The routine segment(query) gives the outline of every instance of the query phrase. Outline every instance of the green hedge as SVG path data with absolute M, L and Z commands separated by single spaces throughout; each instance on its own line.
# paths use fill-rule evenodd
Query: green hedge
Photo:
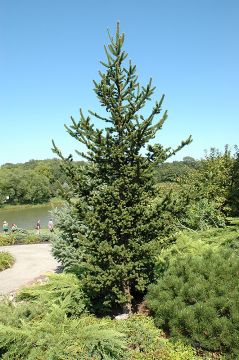
M 0 271 L 4 270 L 12 266 L 14 262 L 14 258 L 10 253 L 6 252 L 0 252 Z
M 29 244 L 45 242 L 51 241 L 55 235 L 50 233 L 42 233 L 38 235 L 31 232 L 26 231 L 22 231 L 22 232 L 11 233 L 7 234 L 0 234 L 0 246 L 10 245 L 17 244 Z
M 169 266 L 162 277 L 156 285 L 151 285 L 147 296 L 147 300 L 150 308 L 153 312 L 157 326 L 169 332 L 171 336 L 177 340 L 182 340 L 187 343 L 211 351 L 217 351 L 232 357 L 239 354 L 239 284 L 238 280 L 239 268 L 239 258 L 233 251 L 218 248 L 213 250 L 206 250 L 200 255 L 182 255 L 175 258 L 175 261 L 169 262 Z

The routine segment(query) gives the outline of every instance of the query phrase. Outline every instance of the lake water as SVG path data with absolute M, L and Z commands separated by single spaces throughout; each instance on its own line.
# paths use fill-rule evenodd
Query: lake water
M 2 231 L 2 227 L 3 221 L 7 221 L 9 225 L 9 228 L 11 228 L 11 224 L 15 223 L 19 228 L 30 229 L 34 229 L 38 220 L 40 219 L 41 228 L 47 228 L 48 222 L 50 218 L 52 218 L 50 212 L 52 208 L 51 206 L 45 206 L 35 207 L 35 206 L 31 208 L 5 209 L 0 209 L 0 231 Z

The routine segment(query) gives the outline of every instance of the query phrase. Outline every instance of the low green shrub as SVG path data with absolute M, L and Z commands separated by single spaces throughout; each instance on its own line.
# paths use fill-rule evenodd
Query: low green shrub
M 185 230 L 175 235 L 175 241 L 171 245 L 161 249 L 160 252 L 155 249 L 155 265 L 156 277 L 160 277 L 168 267 L 170 262 L 176 261 L 177 257 L 188 256 L 193 256 L 202 255 L 206 251 L 210 249 L 231 249 L 234 253 L 239 255 L 239 230 L 238 226 L 228 226 L 223 228 L 212 228 L 205 230 L 197 231 L 191 231 Z
M 24 301 L 30 304 L 34 305 L 41 304 L 42 308 L 41 310 L 43 313 L 47 309 L 54 304 L 60 304 L 64 305 L 65 313 L 66 311 L 67 316 L 74 316 L 74 317 L 82 315 L 83 313 L 87 313 L 88 301 L 84 294 L 82 290 L 81 285 L 78 279 L 74 274 L 69 274 L 64 273 L 60 274 L 48 274 L 48 280 L 42 284 L 36 284 L 33 286 L 23 288 L 17 295 L 17 301 Z
M 124 334 L 120 333 L 111 326 L 111 319 L 103 319 L 99 320 L 86 314 L 86 302 L 83 295 L 79 281 L 74 275 L 68 274 L 62 274 L 60 275 L 51 275 L 49 279 L 46 283 L 36 285 L 22 290 L 16 299 L 16 303 L 6 302 L 0 302 L 0 357 L 5 360 L 42 359 L 83 360 L 94 359 L 123 359 L 125 348 Z
M 181 340 L 192 345 L 211 351 L 218 351 L 232 357 L 239 353 L 239 345 L 238 341 L 239 333 L 239 285 L 238 281 L 239 267 L 239 258 L 231 251 L 218 248 L 214 250 L 207 250 L 199 255 L 185 255 L 177 256 L 169 265 L 162 278 L 155 284 L 150 286 L 147 297 L 148 305 L 153 312 L 157 326 L 169 332 L 171 336 L 177 340 Z
M 0 324 L 0 353 L 2 360 L 44 359 L 73 360 L 86 360 L 93 359 L 97 360 L 106 359 L 123 359 L 125 347 L 122 334 L 109 327 L 109 321 L 103 319 L 99 320 L 90 316 L 77 318 L 68 318 L 65 314 L 64 308 L 60 305 L 55 305 L 41 318 L 36 321 L 32 320 L 26 322 L 22 321 L 19 327 Z
M 6 252 L 0 252 L 0 271 L 4 270 L 12 266 L 14 262 L 14 258 L 10 253 Z
M 54 234 L 48 233 L 44 233 L 38 234 L 40 235 L 24 230 L 26 231 L 22 231 L 6 234 L 0 234 L 0 246 L 10 245 L 19 244 L 28 244 L 46 242 L 50 242 L 55 236 Z
M 0 246 L 2 246 L 11 245 L 15 243 L 15 241 L 14 237 L 8 234 L 0 234 Z
M 135 315 L 126 320 L 114 322 L 116 330 L 126 334 L 126 338 L 128 351 L 125 355 L 125 359 L 134 360 L 154 360 L 158 359 L 163 360 L 193 360 L 200 359 L 192 348 L 179 342 L 175 344 L 169 340 L 164 338 L 162 332 L 155 327 L 153 319 L 142 315 Z
M 0 358 L 4 360 L 22 360 L 28 359 L 37 360 L 42 359 L 73 360 L 115 360 L 159 360 L 194 360 L 199 359 L 192 348 L 181 343 L 174 344 L 162 337 L 161 331 L 156 328 L 152 318 L 141 315 L 135 315 L 126 320 L 117 321 L 109 318 L 96 318 L 87 313 L 87 301 L 81 289 L 81 285 L 77 277 L 71 274 L 51 274 L 47 282 L 41 284 L 37 284 L 22 290 L 13 302 L 8 300 L 0 303 Z

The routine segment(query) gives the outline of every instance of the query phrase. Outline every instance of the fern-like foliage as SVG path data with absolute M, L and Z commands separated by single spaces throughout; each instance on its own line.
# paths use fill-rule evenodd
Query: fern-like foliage
M 200 359 L 192 348 L 181 343 L 173 344 L 167 339 L 161 336 L 161 331 L 156 328 L 152 318 L 141 315 L 135 315 L 126 320 L 118 321 L 108 318 L 97 318 L 87 313 L 87 303 L 82 294 L 81 286 L 78 279 L 74 276 L 69 274 L 51 275 L 46 283 L 34 285 L 21 291 L 14 301 L 0 302 L 0 358 L 4 360 L 106 360 L 196 360 Z
M 67 360 L 77 359 L 81 360 L 92 359 L 122 359 L 124 352 L 124 335 L 112 329 L 108 328 L 108 321 L 99 320 L 89 316 L 76 319 L 68 318 L 65 313 L 64 308 L 59 305 L 55 305 L 50 308 L 48 313 L 40 319 L 32 319 L 30 322 L 21 320 L 21 326 L 17 327 L 1 324 L 0 327 L 0 353 L 5 360 L 19 360 L 23 359 L 36 360 L 48 359 Z
M 36 285 L 22 290 L 18 296 L 15 303 L 9 302 L 0 302 L 0 357 L 6 360 L 27 359 L 32 360 L 55 359 L 59 360 L 76 359 L 119 359 L 123 358 L 125 346 L 125 336 L 110 326 L 110 319 L 105 319 L 99 320 L 86 314 L 87 305 L 82 292 L 79 281 L 74 275 L 68 274 L 62 274 L 60 275 L 50 275 L 49 281 L 43 284 Z

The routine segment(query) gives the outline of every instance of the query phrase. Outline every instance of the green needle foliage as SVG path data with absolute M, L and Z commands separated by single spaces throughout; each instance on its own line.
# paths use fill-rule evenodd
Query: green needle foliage
M 219 352 L 226 355 L 232 359 L 236 359 L 239 352 L 238 338 L 239 334 L 239 290 L 238 281 L 239 261 L 238 256 L 231 251 L 223 249 L 212 249 L 205 250 L 205 251 L 194 256 L 192 254 L 179 255 L 171 262 L 163 277 L 159 279 L 158 283 L 150 286 L 147 298 L 149 307 L 153 310 L 156 324 L 161 327 L 170 332 L 170 335 L 176 339 L 184 341 L 197 347 L 212 351 Z
M 69 233 L 69 225 L 59 224 L 62 234 L 62 241 L 55 243 L 54 252 L 57 257 L 70 268 L 67 247 L 76 249 L 75 255 L 79 260 L 77 264 L 72 259 L 72 266 L 82 280 L 84 290 L 89 297 L 96 311 L 124 309 L 131 313 L 133 300 L 142 297 L 148 285 L 153 280 L 153 269 L 152 242 L 160 236 L 166 235 L 170 228 L 170 220 L 164 221 L 164 212 L 169 207 L 170 199 L 164 199 L 155 206 L 150 206 L 156 195 L 156 189 L 154 185 L 154 171 L 156 167 L 191 141 L 191 136 L 175 149 L 165 148 L 159 144 L 149 143 L 162 127 L 167 117 L 167 110 L 156 120 L 161 111 L 164 95 L 156 102 L 148 116 L 142 115 L 142 111 L 148 101 L 150 101 L 155 89 L 151 79 L 145 87 L 139 85 L 136 67 L 130 62 L 126 68 L 124 64 L 128 54 L 123 50 L 124 34 L 120 34 L 118 24 L 115 39 L 109 34 L 110 44 L 105 49 L 107 59 L 102 64 L 107 72 L 99 72 L 100 82 L 94 81 L 94 90 L 101 105 L 105 110 L 105 116 L 89 110 L 91 116 L 104 123 L 105 128 L 96 128 L 90 117 L 86 117 L 81 109 L 79 123 L 72 118 L 72 125 L 66 128 L 69 134 L 85 146 L 86 150 L 77 153 L 88 161 L 85 166 L 76 166 L 72 161 L 72 155 L 65 159 L 53 141 L 53 151 L 65 161 L 64 169 L 68 177 L 65 195 L 72 208 L 72 220 L 78 219 L 78 228 L 71 237 Z M 64 253 L 58 249 L 65 241 L 65 249 Z M 71 258 L 75 251 L 71 251 Z
M 57 275 L 52 273 L 43 284 L 36 284 L 27 288 L 23 288 L 13 301 L 6 300 L 0 302 L 0 358 L 7 360 L 18 360 L 33 359 L 38 360 L 51 359 L 108 360 L 151 360 L 155 359 L 170 360 L 192 360 L 201 359 L 190 346 L 186 346 L 181 343 L 173 343 L 162 335 L 160 330 L 156 328 L 152 318 L 142 315 L 132 315 L 126 320 L 118 321 L 108 318 L 97 318 L 87 314 L 86 300 L 82 291 L 80 282 L 74 274 L 63 274 Z
M 106 359 L 123 359 L 123 356 L 125 347 L 123 339 L 124 335 L 113 329 L 109 329 L 109 322 L 105 320 L 98 321 L 97 319 L 89 317 L 84 317 L 72 319 L 67 317 L 61 304 L 50 308 L 48 313 L 37 320 L 26 321 L 21 318 L 21 323 L 18 327 L 6 324 L 0 324 L 0 354 L 1 358 L 6 360 L 27 359 L 38 360 L 43 359 L 68 360 L 75 359 L 84 360 L 93 359 L 97 360 Z
M 86 302 L 79 281 L 75 275 L 71 274 L 60 274 L 62 275 L 51 274 L 45 283 L 32 286 L 21 291 L 14 302 L 0 301 L 0 358 L 8 360 L 33 359 L 37 360 L 48 359 L 54 359 L 58 360 L 73 359 L 85 360 L 92 359 L 123 359 L 125 348 L 124 334 L 118 332 L 117 329 L 113 329 L 110 319 L 98 319 L 87 315 L 86 306 Z

